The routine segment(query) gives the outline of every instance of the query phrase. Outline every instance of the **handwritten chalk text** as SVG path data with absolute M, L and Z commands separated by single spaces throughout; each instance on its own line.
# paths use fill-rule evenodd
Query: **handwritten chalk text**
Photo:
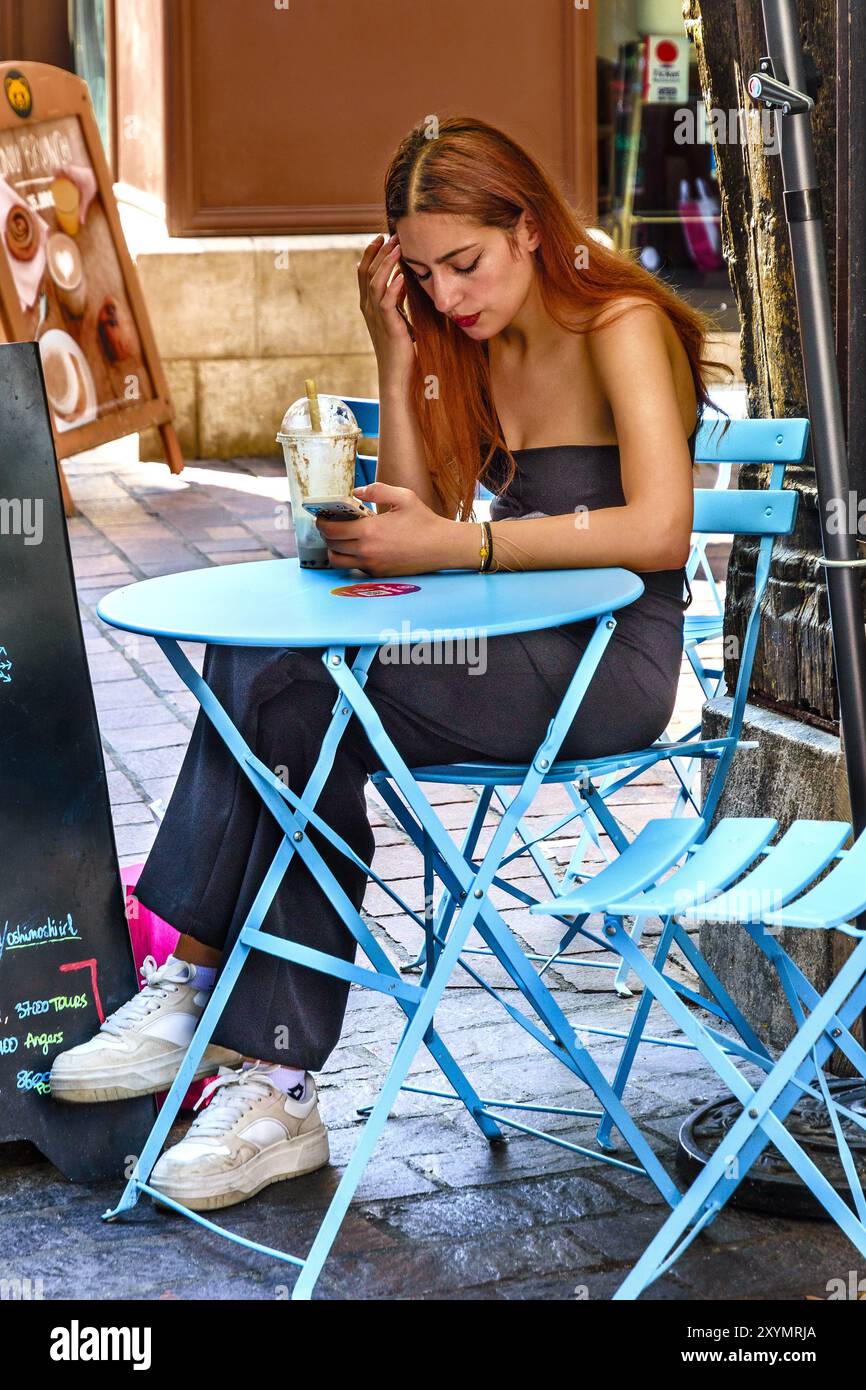
M 28 1032 L 24 1046 L 28 1048 L 39 1050 L 47 1056 L 49 1047 L 62 1043 L 63 1039 L 63 1031 L 61 1030 L 55 1033 L 43 1033 L 38 1035 Z
M 29 1070 L 20 1070 L 17 1075 L 17 1090 L 34 1090 L 41 1094 L 50 1094 L 50 1071 L 36 1072 Z
M 67 995 L 55 996 L 49 999 L 31 999 L 20 1001 L 14 1005 L 19 1019 L 24 1019 L 35 1015 L 47 1013 L 52 1008 L 57 1012 L 69 1009 L 78 1009 L 87 1007 L 88 1003 L 87 995 L 82 994 L 72 996 Z
M 43 923 L 31 926 L 19 925 L 11 929 L 7 919 L 0 937 L 0 960 L 6 950 L 19 949 L 40 945 L 53 940 L 80 939 L 79 933 L 74 927 L 71 913 L 67 913 L 66 919 L 56 919 L 49 915 Z

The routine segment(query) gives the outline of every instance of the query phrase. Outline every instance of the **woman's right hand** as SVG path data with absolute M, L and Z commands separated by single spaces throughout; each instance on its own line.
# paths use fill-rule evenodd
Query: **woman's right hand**
M 389 276 L 399 262 L 400 248 L 396 236 L 386 239 L 380 233 L 366 248 L 358 267 L 360 306 L 368 328 L 378 364 L 380 379 L 405 380 L 414 365 L 415 351 L 406 321 L 398 310 L 405 300 L 406 290 L 404 276 L 398 272 L 388 285 Z

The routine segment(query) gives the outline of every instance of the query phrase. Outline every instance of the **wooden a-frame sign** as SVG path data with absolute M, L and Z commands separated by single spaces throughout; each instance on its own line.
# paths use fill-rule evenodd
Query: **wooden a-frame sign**
M 172 422 L 174 410 L 139 282 L 123 233 L 109 170 L 86 83 L 71 73 L 43 64 L 21 61 L 0 64 L 0 319 L 7 341 L 39 341 L 58 460 L 127 434 L 158 426 L 170 472 L 181 473 L 184 461 Z M 59 463 L 65 514 L 75 510 Z

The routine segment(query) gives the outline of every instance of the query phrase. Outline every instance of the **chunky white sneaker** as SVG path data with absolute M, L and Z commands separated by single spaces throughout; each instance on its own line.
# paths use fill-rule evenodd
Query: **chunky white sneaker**
M 319 1115 L 317 1091 L 313 1078 L 306 1073 L 305 1098 L 299 1102 L 279 1089 L 269 1077 L 272 1067 L 258 1063 L 251 1067 L 233 1070 L 224 1066 L 203 1092 L 195 1110 L 208 1098 L 211 1103 L 195 1117 L 185 1137 L 159 1157 L 148 1183 L 186 1207 L 200 1211 L 225 1207 L 249 1199 L 269 1184 L 305 1174 L 326 1165 L 330 1156 L 327 1132 Z
M 51 1070 L 51 1092 L 56 1099 L 67 1102 L 96 1102 L 132 1098 L 168 1089 L 180 1067 L 193 1034 L 211 994 L 195 989 L 196 965 L 171 959 L 158 969 L 155 958 L 148 955 L 141 968 L 144 988 L 103 1021 L 100 1031 L 88 1041 L 57 1055 Z M 215 1045 L 209 1045 L 193 1079 L 214 1075 L 220 1065 L 232 1065 L 241 1061 L 241 1054 Z

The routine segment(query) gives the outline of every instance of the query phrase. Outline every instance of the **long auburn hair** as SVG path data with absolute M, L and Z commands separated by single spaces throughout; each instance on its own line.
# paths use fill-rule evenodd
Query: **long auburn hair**
M 569 315 L 569 309 L 598 306 L 598 312 L 622 295 L 636 296 L 651 302 L 668 314 L 689 358 L 699 411 L 710 404 L 707 367 L 730 368 L 703 356 L 709 333 L 719 328 L 712 317 L 686 303 L 676 292 L 638 263 L 637 253 L 612 250 L 594 238 L 539 162 L 502 131 L 475 117 L 425 118 L 404 137 L 390 163 L 385 176 L 385 207 L 388 231 L 393 234 L 400 218 L 421 213 L 449 214 L 503 230 L 516 254 L 515 226 L 524 210 L 541 230 L 541 242 L 534 252 L 541 299 L 548 313 L 564 329 L 577 333 L 592 331 L 594 318 L 581 328 Z M 452 513 L 464 520 L 471 516 L 476 486 L 499 448 L 508 462 L 507 484 L 517 465 L 505 441 L 492 398 L 487 342 L 471 340 L 448 316 L 440 313 L 403 263 L 405 294 L 401 296 L 416 348 L 411 391 L 422 430 L 427 465 L 435 488 Z M 587 248 L 589 262 L 576 269 L 577 248 Z

